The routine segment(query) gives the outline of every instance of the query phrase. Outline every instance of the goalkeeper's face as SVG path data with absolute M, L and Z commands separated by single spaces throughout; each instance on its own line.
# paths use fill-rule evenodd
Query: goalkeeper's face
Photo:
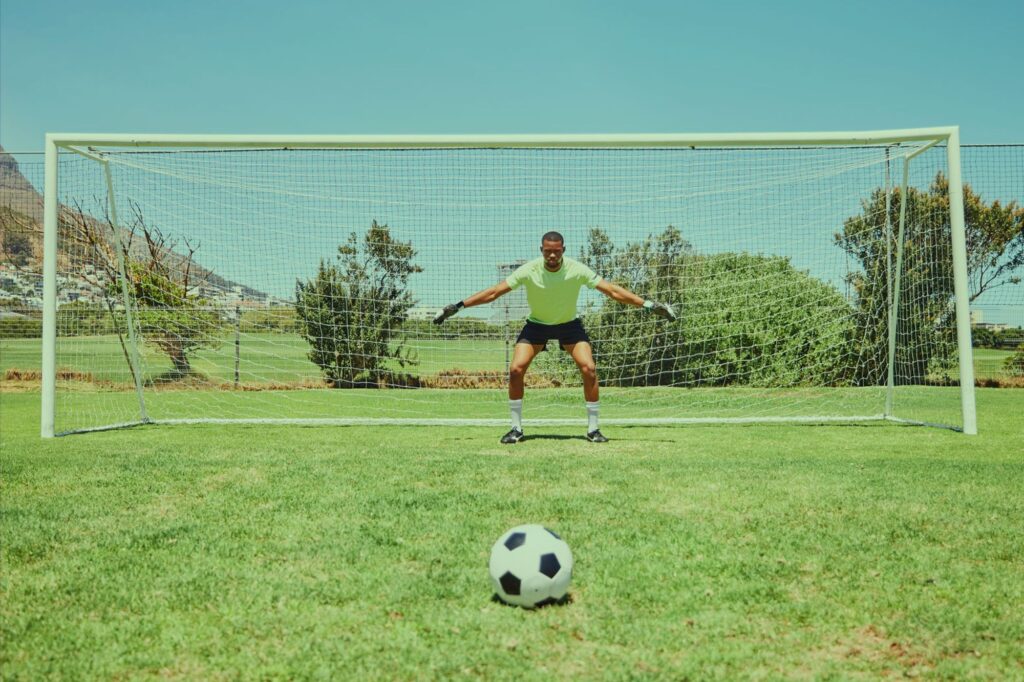
M 542 241 L 541 251 L 545 262 L 545 267 L 549 270 L 555 271 L 559 269 L 561 265 L 564 252 L 564 243 L 556 241 Z

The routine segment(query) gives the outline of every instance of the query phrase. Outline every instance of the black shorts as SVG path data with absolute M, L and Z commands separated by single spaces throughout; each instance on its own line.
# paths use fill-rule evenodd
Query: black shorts
M 544 345 L 546 350 L 547 342 L 551 339 L 556 339 L 560 346 L 570 345 L 580 342 L 590 343 L 590 339 L 583 326 L 581 320 L 577 318 L 569 322 L 555 325 L 546 325 L 528 320 L 516 339 L 516 343 L 526 343 L 534 345 Z

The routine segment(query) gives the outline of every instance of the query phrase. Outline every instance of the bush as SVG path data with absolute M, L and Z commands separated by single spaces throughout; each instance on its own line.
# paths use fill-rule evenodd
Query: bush
M 995 333 L 993 348 L 1014 349 L 1021 345 L 1021 339 L 1024 339 L 1024 329 L 1020 328 L 1007 328 Z
M 301 328 L 299 319 L 294 308 L 283 306 L 278 306 L 262 309 L 243 309 L 239 325 L 240 331 L 244 333 L 274 332 L 281 333 L 299 333 Z
M 33 338 L 42 338 L 42 323 L 41 319 L 29 317 L 4 317 L 0 319 L 0 339 Z
M 785 258 L 729 253 L 706 256 L 694 254 L 678 232 L 671 227 L 659 236 L 617 251 L 599 230 L 595 236 L 601 258 L 595 263 L 602 274 L 644 296 L 675 305 L 681 317 L 670 324 L 639 309 L 604 300 L 600 308 L 584 317 L 594 340 L 594 352 L 604 384 L 638 386 L 661 385 L 744 386 L 845 385 L 852 381 L 846 357 L 853 329 L 852 308 L 834 287 L 796 269 Z
M 479 318 L 463 317 L 456 316 L 447 320 L 443 325 L 435 325 L 429 320 L 407 320 L 403 322 L 403 328 L 409 335 L 424 338 L 447 339 L 463 339 L 467 338 L 484 339 L 504 339 L 506 335 L 506 329 L 504 325 L 495 325 Z M 517 334 L 522 325 L 522 321 L 517 321 L 513 335 Z
M 392 377 L 408 367 L 419 364 L 414 352 L 407 344 L 403 324 L 415 301 L 408 286 L 408 277 L 422 270 L 412 262 L 416 253 L 410 242 L 402 242 L 392 238 L 388 225 L 381 225 L 374 221 L 362 240 L 353 232 L 345 244 L 339 245 L 337 260 L 321 261 L 316 275 L 308 281 L 296 283 L 296 310 L 300 325 L 300 332 L 310 345 L 309 357 L 321 370 L 325 379 L 338 389 L 394 383 Z M 389 368 L 390 362 L 398 366 L 398 373 Z
M 993 330 L 981 327 L 972 327 L 972 346 L 976 348 L 997 348 L 997 334 Z
M 117 332 L 116 325 L 109 311 L 105 306 L 76 301 L 72 303 L 62 305 L 58 308 L 57 319 L 57 337 L 101 335 L 113 334 Z
M 1003 369 L 1005 373 L 1011 377 L 1024 377 L 1024 343 L 1017 347 L 1015 353 L 1004 360 Z

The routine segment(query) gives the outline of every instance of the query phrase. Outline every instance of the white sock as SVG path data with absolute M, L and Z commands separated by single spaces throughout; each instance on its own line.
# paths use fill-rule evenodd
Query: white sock
M 586 406 L 588 418 L 588 433 L 598 429 L 598 413 L 600 404 L 598 400 L 594 402 L 585 402 Z
M 511 415 L 511 427 L 522 431 L 522 407 L 523 401 L 522 399 L 514 400 L 509 399 L 509 403 Z

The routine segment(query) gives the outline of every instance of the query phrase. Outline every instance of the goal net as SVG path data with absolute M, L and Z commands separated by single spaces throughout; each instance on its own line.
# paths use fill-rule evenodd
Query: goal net
M 519 264 L 538 257 L 541 234 L 554 229 L 565 236 L 566 254 L 647 299 L 671 303 L 680 315 L 672 323 L 583 289 L 577 311 L 591 337 L 600 380 L 603 425 L 753 421 L 896 420 L 974 430 L 973 380 L 962 352 L 970 343 L 964 283 L 962 202 L 955 128 L 870 134 L 725 136 L 307 138 L 56 136 L 48 138 L 43 435 L 135 424 L 240 421 L 325 424 L 506 424 L 507 369 L 516 336 L 529 312 L 522 289 L 434 326 L 436 310 L 502 280 Z M 586 424 L 580 373 L 553 341 L 528 370 L 523 419 L 531 424 Z

